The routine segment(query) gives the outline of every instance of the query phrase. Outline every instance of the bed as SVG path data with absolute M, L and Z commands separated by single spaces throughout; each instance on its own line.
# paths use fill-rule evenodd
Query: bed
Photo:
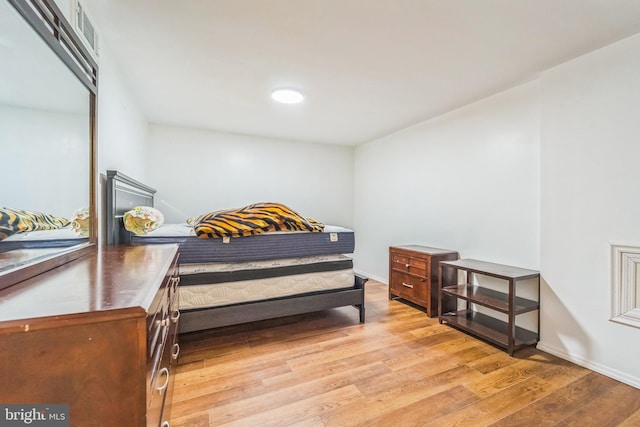
M 323 232 L 296 231 L 292 232 L 272 232 L 250 236 L 226 238 L 198 238 L 189 224 L 165 224 L 143 236 L 128 232 L 123 226 L 123 216 L 134 207 L 141 206 L 153 207 L 155 190 L 117 171 L 107 171 L 107 243 L 134 245 L 178 243 L 180 255 L 179 262 L 180 332 L 184 333 L 352 305 L 358 310 L 360 323 L 365 321 L 364 293 L 366 278 L 354 273 L 351 255 L 355 246 L 354 232 L 347 228 L 326 225 Z

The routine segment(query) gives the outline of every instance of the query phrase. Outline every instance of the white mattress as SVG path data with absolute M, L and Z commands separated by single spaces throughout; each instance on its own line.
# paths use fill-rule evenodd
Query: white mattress
M 253 270 L 292 266 L 305 265 L 317 263 L 348 260 L 352 258 L 341 254 L 333 255 L 321 255 L 304 257 L 258 261 L 238 262 L 228 262 L 181 264 L 179 268 L 179 274 L 182 276 L 186 275 L 203 273 L 226 272 L 245 270 Z
M 328 290 L 353 287 L 355 279 L 353 269 L 340 270 L 292 275 L 244 281 L 222 283 L 209 285 L 179 286 L 179 306 L 181 310 L 212 307 L 262 300 Z
M 81 238 L 76 234 L 70 226 L 53 230 L 43 230 L 23 232 L 14 234 L 1 241 L 3 242 L 35 241 L 44 240 L 73 239 Z

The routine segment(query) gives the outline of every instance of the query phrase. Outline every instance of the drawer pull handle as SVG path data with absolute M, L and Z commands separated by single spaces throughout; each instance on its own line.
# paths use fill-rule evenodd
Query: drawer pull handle
M 170 425 L 169 421 L 164 421 L 161 426 L 162 427 L 170 427 Z
M 168 387 L 170 374 L 168 368 L 165 367 L 160 370 L 159 375 L 160 376 L 165 375 L 165 381 L 162 386 L 156 388 L 157 391 L 161 393 Z
M 410 267 L 410 264 L 406 263 L 408 264 L 405 264 L 405 267 L 408 268 Z
M 406 282 L 402 282 L 402 285 L 408 288 L 409 288 L 413 289 L 414 287 L 413 285 L 405 283 Z
M 180 352 L 180 348 L 178 343 L 176 343 L 173 345 L 172 358 L 173 360 L 177 360 Z
M 180 312 L 179 310 L 175 310 L 171 315 L 171 320 L 173 323 L 177 323 L 180 317 Z

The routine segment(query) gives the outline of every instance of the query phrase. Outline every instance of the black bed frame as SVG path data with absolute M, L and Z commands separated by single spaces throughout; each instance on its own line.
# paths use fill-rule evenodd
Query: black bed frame
M 354 286 L 350 288 L 325 291 L 218 307 L 188 310 L 182 310 L 179 326 L 179 332 L 184 333 L 299 314 L 352 305 L 359 310 L 359 322 L 365 323 L 365 304 L 364 295 L 367 278 L 356 274 Z M 122 215 L 128 210 L 136 206 L 153 206 L 155 190 L 117 171 L 108 170 L 107 175 L 107 198 L 106 202 L 107 212 L 107 244 L 131 244 L 130 233 L 123 228 Z

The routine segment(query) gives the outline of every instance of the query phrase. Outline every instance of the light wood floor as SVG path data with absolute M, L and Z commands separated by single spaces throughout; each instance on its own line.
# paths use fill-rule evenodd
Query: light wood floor
M 640 390 L 532 348 L 522 349 L 511 358 L 504 352 L 427 317 L 424 313 L 398 301 L 388 301 L 386 285 L 369 280 L 366 291 L 367 320 L 365 324 L 358 323 L 356 310 L 351 307 L 180 336 L 181 356 L 175 380 L 171 418 L 171 427 L 238 426 L 474 426 L 640 426 Z

